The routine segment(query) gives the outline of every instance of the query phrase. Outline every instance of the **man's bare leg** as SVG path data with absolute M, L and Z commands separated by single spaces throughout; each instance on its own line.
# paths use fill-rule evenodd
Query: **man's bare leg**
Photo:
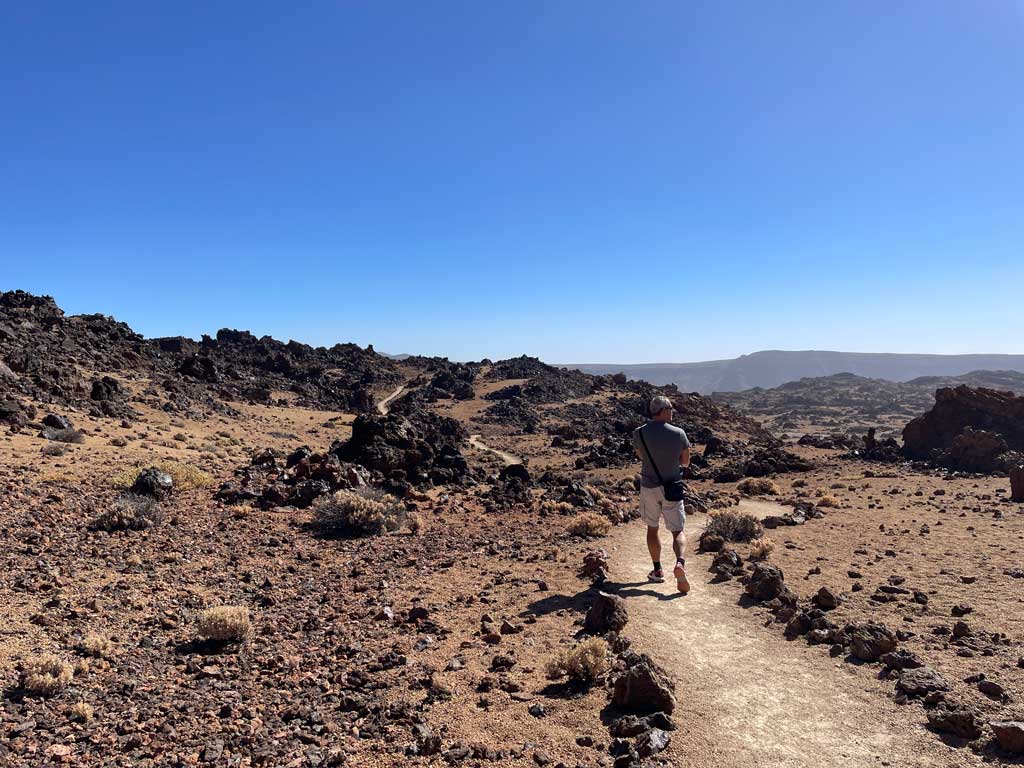
M 672 532 L 672 545 L 676 560 L 676 564 L 674 568 L 674 575 L 677 581 L 677 587 L 681 593 L 686 594 L 689 590 L 690 586 L 685 573 L 685 556 L 686 538 L 683 531 Z
M 661 577 L 657 580 L 663 580 L 663 575 L 660 563 L 661 547 L 658 528 L 648 526 L 646 537 L 647 545 L 654 568 L 651 573 L 652 576 Z

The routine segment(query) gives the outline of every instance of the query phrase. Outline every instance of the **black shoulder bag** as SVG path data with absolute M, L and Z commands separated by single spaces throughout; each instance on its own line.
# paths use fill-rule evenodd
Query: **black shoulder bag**
M 666 501 L 676 502 L 684 500 L 685 485 L 681 479 L 665 482 L 649 449 L 643 434 L 643 427 L 639 431 L 639 435 L 645 451 L 659 481 L 662 485 Z

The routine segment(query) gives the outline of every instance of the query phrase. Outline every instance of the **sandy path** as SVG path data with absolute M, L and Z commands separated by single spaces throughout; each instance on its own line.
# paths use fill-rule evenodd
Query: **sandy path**
M 407 383 L 403 383 L 381 401 L 377 403 L 377 410 L 380 415 L 387 415 L 390 403 L 402 395 L 407 390 Z
M 476 449 L 488 452 L 496 455 L 503 460 L 506 465 L 520 464 L 523 463 L 521 459 L 509 453 L 490 447 L 483 443 L 479 434 L 474 434 L 469 437 L 469 444 Z
M 893 683 L 878 680 L 869 672 L 830 658 L 822 648 L 784 640 L 777 628 L 762 628 L 752 613 L 737 605 L 737 591 L 727 586 L 709 585 L 708 557 L 688 557 L 689 596 L 679 596 L 672 578 L 662 585 L 645 582 L 650 563 L 641 524 L 619 527 L 609 539 L 614 578 L 624 580 L 617 592 L 628 600 L 630 619 L 627 631 L 637 649 L 650 654 L 675 677 L 680 708 L 672 746 L 685 765 L 714 765 L 718 768 L 758 766 L 845 766 L 962 766 L 982 764 L 969 750 L 953 750 L 918 724 L 924 719 L 919 706 L 899 707 L 886 695 Z M 761 515 L 788 511 L 768 502 L 743 502 L 747 510 Z M 690 553 L 706 518 L 689 519 Z M 672 553 L 663 540 L 663 552 Z

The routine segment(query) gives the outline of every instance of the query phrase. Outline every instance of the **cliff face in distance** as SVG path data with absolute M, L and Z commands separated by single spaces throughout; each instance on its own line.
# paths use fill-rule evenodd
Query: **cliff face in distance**
M 956 376 L 979 370 L 991 370 L 1024 372 L 1024 355 L 940 355 L 920 354 L 852 353 L 829 351 L 788 351 L 772 350 L 757 352 L 734 359 L 688 363 L 659 363 L 632 365 L 600 364 L 574 364 L 565 366 L 596 374 L 623 372 L 627 377 L 646 380 L 654 384 L 675 384 L 682 391 L 693 391 L 703 393 L 739 391 L 756 387 L 770 388 L 803 378 L 827 376 L 844 373 L 899 382 L 930 376 Z

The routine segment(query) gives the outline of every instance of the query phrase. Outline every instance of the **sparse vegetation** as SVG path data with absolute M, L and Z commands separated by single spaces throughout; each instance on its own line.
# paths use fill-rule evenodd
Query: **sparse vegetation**
M 91 721 L 94 715 L 94 708 L 89 704 L 83 701 L 79 701 L 72 705 L 68 712 L 69 718 L 75 721 L 84 723 Z
M 313 517 L 312 526 L 322 534 L 331 535 L 371 535 L 398 530 L 406 519 L 406 509 L 395 497 L 374 489 L 361 489 L 357 491 L 343 490 L 317 500 L 313 506 Z
M 771 478 L 746 478 L 737 485 L 737 490 L 741 493 L 748 496 L 767 495 L 778 495 L 780 491 L 776 483 Z
M 49 654 L 24 662 L 21 683 L 22 687 L 26 690 L 44 696 L 51 696 L 65 689 L 72 681 L 74 674 L 74 667 L 68 662 L 55 655 Z
M 719 536 L 726 541 L 739 542 L 747 542 L 760 538 L 763 532 L 763 528 L 760 522 L 752 514 L 729 509 L 711 511 L 705 530 L 706 534 Z
M 110 656 L 112 652 L 113 646 L 109 638 L 98 634 L 89 634 L 84 636 L 76 646 L 76 650 L 84 655 L 99 658 L 105 658 Z
M 836 508 L 841 506 L 840 501 L 834 496 L 828 494 L 824 494 L 818 500 L 815 506 L 829 508 Z
M 126 447 L 128 444 L 128 440 L 124 437 L 119 436 L 111 439 L 110 442 L 111 445 L 117 447 Z
M 191 490 L 209 486 L 214 482 L 211 475 L 189 463 L 163 460 L 145 464 L 138 464 L 122 469 L 110 476 L 109 482 L 116 489 L 128 489 L 132 486 L 142 470 L 150 467 L 154 467 L 171 476 L 175 489 L 179 491 Z
M 603 516 L 592 512 L 583 512 L 571 520 L 567 527 L 568 532 L 573 535 L 588 538 L 595 538 L 605 535 L 611 530 L 612 526 L 609 520 Z
M 579 683 L 590 684 L 605 674 L 610 668 L 608 657 L 608 646 L 605 640 L 596 637 L 588 639 L 565 651 L 547 664 L 545 669 L 547 676 L 551 679 L 568 678 Z
M 221 642 L 238 642 L 247 638 L 251 629 L 250 619 L 248 610 L 242 606 L 218 606 L 206 610 L 197 618 L 197 633 L 204 639 Z
M 752 541 L 750 545 L 749 558 L 753 560 L 766 560 L 775 549 L 775 545 L 772 540 L 761 537 Z
M 58 443 L 54 444 L 50 444 L 46 445 L 41 449 L 41 453 L 46 456 L 60 457 L 66 454 L 68 449 L 66 445 Z
M 125 530 L 143 530 L 158 525 L 163 520 L 163 511 L 159 503 L 154 498 L 132 494 L 123 494 L 113 501 L 110 507 L 95 517 L 88 526 L 92 530 L 101 530 L 109 532 Z
M 574 513 L 575 507 L 567 502 L 557 501 L 550 499 L 545 499 L 539 502 L 539 511 L 548 514 L 554 514 L 567 515 Z

